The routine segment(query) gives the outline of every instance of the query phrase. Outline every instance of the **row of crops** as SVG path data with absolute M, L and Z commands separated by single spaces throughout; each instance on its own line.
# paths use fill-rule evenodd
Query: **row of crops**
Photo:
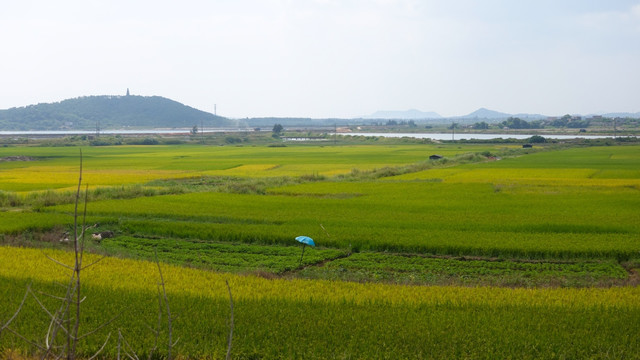
M 305 278 L 370 282 L 382 282 L 406 284 L 444 284 L 533 286 L 584 286 L 621 284 L 628 276 L 627 271 L 615 260 L 531 261 L 458 257 L 423 256 L 410 254 L 392 254 L 373 252 L 349 253 L 343 250 L 324 248 L 308 251 L 304 258 L 298 246 L 276 246 L 194 240 L 172 238 L 154 239 L 139 237 L 120 236 L 104 240 L 99 246 L 110 254 L 146 259 L 154 259 L 156 255 L 161 261 L 185 266 L 237 273 L 256 273 L 282 275 L 295 271 L 295 275 Z
M 625 187 L 610 189 L 548 187 L 536 194 L 521 192 L 497 192 L 489 184 L 447 184 L 412 182 L 351 182 L 347 183 L 314 183 L 275 189 L 267 195 L 216 193 L 198 193 L 93 202 L 88 213 L 92 217 L 119 218 L 118 226 L 124 233 L 142 236 L 288 245 L 296 235 L 305 234 L 317 239 L 320 245 L 348 250 L 361 250 L 430 253 L 434 254 L 537 258 L 610 258 L 628 260 L 637 256 L 640 245 L 640 199 L 635 188 Z M 47 208 L 51 214 L 72 213 L 72 205 Z
M 301 267 L 339 258 L 347 255 L 344 251 L 326 248 L 307 252 L 305 257 L 301 252 L 299 247 L 253 245 L 238 243 L 225 243 L 197 240 L 136 238 L 125 236 L 120 237 L 105 240 L 100 244 L 103 249 L 112 254 L 125 254 L 131 257 L 138 257 L 142 259 L 149 259 L 157 257 L 161 261 L 185 266 L 211 269 L 228 272 L 263 272 L 281 274 Z

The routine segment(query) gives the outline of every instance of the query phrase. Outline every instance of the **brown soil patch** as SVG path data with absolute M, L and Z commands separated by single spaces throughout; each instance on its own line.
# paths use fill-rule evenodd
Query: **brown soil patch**
M 0 162 L 4 162 L 21 161 L 34 161 L 38 159 L 32 157 L 26 156 L 8 156 L 6 157 L 2 157 L 0 158 Z

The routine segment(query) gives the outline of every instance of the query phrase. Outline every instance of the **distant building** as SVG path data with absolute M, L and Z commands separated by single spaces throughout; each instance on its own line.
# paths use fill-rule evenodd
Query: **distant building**
M 128 87 L 127 89 L 126 94 L 126 96 L 130 96 L 130 92 Z
M 433 160 L 437 160 L 443 158 L 441 155 L 434 154 L 428 157 L 430 158 L 428 159 Z
M 522 148 L 531 148 L 534 146 L 531 144 L 524 144 L 523 143 Z

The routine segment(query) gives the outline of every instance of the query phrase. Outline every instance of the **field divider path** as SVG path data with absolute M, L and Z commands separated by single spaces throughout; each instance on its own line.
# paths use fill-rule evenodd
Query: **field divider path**
M 290 270 L 286 270 L 278 274 L 278 275 L 283 277 L 289 274 L 296 273 L 308 268 L 313 267 L 324 267 L 328 263 L 338 260 L 350 257 L 354 253 L 350 252 L 349 253 L 345 253 L 339 256 L 322 260 L 316 263 L 311 264 L 307 264 L 301 265 L 296 268 Z

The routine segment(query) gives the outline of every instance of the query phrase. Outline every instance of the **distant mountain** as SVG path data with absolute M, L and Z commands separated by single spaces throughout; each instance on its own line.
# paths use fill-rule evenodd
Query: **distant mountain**
M 548 116 L 540 114 L 533 114 L 519 113 L 511 116 L 516 117 L 525 120 L 537 120 L 544 119 L 548 118 Z
M 370 115 L 362 117 L 365 119 L 397 119 L 406 120 L 429 119 L 439 119 L 443 117 L 435 112 L 424 112 L 414 109 L 403 111 L 378 111 Z
M 454 118 L 458 119 L 471 120 L 477 119 L 492 120 L 496 121 L 506 119 L 510 117 L 516 117 L 525 120 L 533 120 L 544 119 L 548 116 L 537 114 L 525 114 L 527 113 L 512 114 L 500 112 L 484 108 L 481 108 L 469 114 Z
M 510 114 L 504 113 L 484 108 L 481 108 L 467 115 L 459 117 L 468 119 L 472 118 L 485 119 L 498 119 L 507 118 L 513 116 Z
M 610 113 L 602 114 L 603 117 L 613 118 L 617 117 L 624 118 L 640 118 L 640 112 L 633 113 L 625 112 L 621 112 L 619 113 Z
M 222 127 L 231 124 L 231 120 L 190 107 L 169 99 L 158 96 L 128 96 L 89 96 L 70 99 L 55 103 L 46 103 L 4 110 L 0 110 L 0 130 L 10 131 L 47 130 L 88 130 L 95 129 L 98 123 L 101 129 L 118 129 L 127 127 L 142 128 L 189 128 L 195 125 L 209 127 Z

